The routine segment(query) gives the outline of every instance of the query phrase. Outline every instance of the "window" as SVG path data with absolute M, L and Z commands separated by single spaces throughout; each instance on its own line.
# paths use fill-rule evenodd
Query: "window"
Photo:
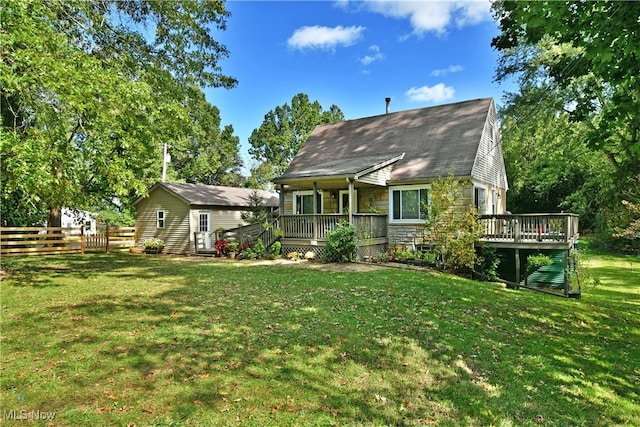
M 313 214 L 313 191 L 301 191 L 294 193 L 294 210 L 295 214 Z M 322 195 L 321 191 L 316 193 L 317 209 L 317 213 L 322 213 Z
M 165 212 L 164 210 L 161 210 L 157 211 L 157 228 L 165 228 L 165 216 L 166 218 Z
M 339 193 L 340 198 L 339 203 L 339 213 L 348 213 L 349 209 L 349 191 L 341 190 Z M 354 204 L 355 210 L 354 208 L 354 213 L 358 213 L 358 203 L 357 190 L 354 190 Z
M 208 232 L 210 228 L 209 225 L 210 224 L 209 219 L 209 213 L 207 212 L 203 212 L 199 213 L 199 226 L 198 231 L 201 232 Z
M 398 187 L 391 190 L 390 210 L 392 214 L 391 221 L 397 221 L 413 222 L 416 220 L 424 220 L 426 216 L 426 211 L 429 201 L 429 190 L 425 187 Z
M 486 190 L 481 187 L 474 187 L 474 205 L 480 214 L 486 214 Z

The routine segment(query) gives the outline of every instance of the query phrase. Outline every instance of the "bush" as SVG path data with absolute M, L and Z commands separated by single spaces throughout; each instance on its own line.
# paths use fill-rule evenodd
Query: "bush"
M 527 274 L 531 274 L 540 268 L 544 266 L 548 266 L 553 264 L 553 260 L 548 256 L 541 253 L 530 255 L 527 259 Z
M 165 245 L 163 240 L 156 238 L 152 238 L 144 241 L 143 245 L 145 249 L 160 249 L 164 248 Z
M 226 240 L 222 239 L 220 239 L 215 242 L 214 247 L 214 248 L 216 252 L 219 256 L 226 255 L 230 250 L 229 244 Z
M 496 252 L 496 248 L 492 247 L 483 247 L 482 250 L 482 255 L 477 258 L 477 262 L 480 273 L 484 275 L 484 279 L 488 281 L 494 281 L 499 278 L 498 273 L 498 267 L 501 260 Z
M 355 227 L 345 222 L 341 222 L 337 224 L 336 229 L 328 233 L 326 248 L 322 258 L 323 262 L 351 262 L 357 258 L 357 239 Z
M 271 253 L 275 258 L 279 258 L 281 255 L 281 242 L 279 241 L 275 241 L 271 246 Z

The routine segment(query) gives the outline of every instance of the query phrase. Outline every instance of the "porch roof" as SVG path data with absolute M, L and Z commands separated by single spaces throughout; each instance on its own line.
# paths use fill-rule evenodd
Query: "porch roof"
M 393 155 L 386 154 L 365 156 L 356 158 L 342 158 L 319 163 L 307 169 L 298 171 L 293 171 L 275 179 L 274 183 L 282 183 L 304 185 L 311 182 L 334 183 L 339 183 L 343 185 L 346 179 L 352 179 L 356 180 L 363 179 L 377 172 L 390 167 L 395 163 L 404 157 L 404 152 Z M 375 179 L 364 179 L 368 184 L 376 184 Z M 378 183 L 378 185 L 386 185 L 386 179 Z

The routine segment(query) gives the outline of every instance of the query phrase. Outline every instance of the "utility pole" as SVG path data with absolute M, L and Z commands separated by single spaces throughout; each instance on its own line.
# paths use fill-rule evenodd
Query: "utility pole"
M 167 150 L 170 146 L 166 143 L 164 143 L 163 152 L 163 157 L 162 178 L 162 182 L 165 182 L 166 180 L 167 163 L 171 162 L 171 157 Z

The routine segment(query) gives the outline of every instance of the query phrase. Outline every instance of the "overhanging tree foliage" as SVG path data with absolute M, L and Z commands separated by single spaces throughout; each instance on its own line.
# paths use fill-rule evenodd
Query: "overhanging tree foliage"
M 190 2 L 117 1 L 51 2 L 11 2 L 4 2 L 1 10 L 0 51 L 0 92 L 2 123 L 0 145 L 2 185 L 2 224 L 25 225 L 43 220 L 43 209 L 49 210 L 49 225 L 60 225 L 60 210 L 63 206 L 90 209 L 107 204 L 116 197 L 124 203 L 142 193 L 160 174 L 163 142 L 185 148 L 197 141 L 206 143 L 215 132 L 206 121 L 216 117 L 217 110 L 205 102 L 200 90 L 206 86 L 232 88 L 236 80 L 222 74 L 217 63 L 229 54 L 211 35 L 213 29 L 224 30 L 228 14 L 222 1 Z M 15 212 L 25 207 L 29 209 L 28 215 Z M 219 136 L 228 144 L 233 138 Z
M 338 106 L 332 105 L 328 110 L 324 110 L 318 101 L 310 102 L 308 95 L 300 93 L 292 98 L 291 105 L 286 103 L 268 112 L 259 128 L 254 130 L 249 139 L 251 145 L 249 152 L 259 164 L 252 172 L 260 175 L 250 181 L 257 183 L 267 183 L 274 177 L 283 173 L 311 132 L 318 125 L 338 122 L 344 120 L 344 115 Z M 270 167 L 261 167 L 266 162 Z
M 589 156 L 576 145 L 583 143 L 593 156 L 593 162 L 573 162 L 573 173 L 577 167 L 583 170 L 570 178 L 574 181 L 564 189 L 574 188 L 573 194 L 565 194 L 562 203 L 582 198 L 584 203 L 589 196 L 580 185 L 583 181 L 593 188 L 596 178 L 582 175 L 595 174 L 611 197 L 591 197 L 597 200 L 597 205 L 588 208 L 591 217 L 618 219 L 623 200 L 639 201 L 640 191 L 633 181 L 640 172 L 640 61 L 638 50 L 640 43 L 640 3 L 598 1 L 572 2 L 499 1 L 493 4 L 495 16 L 499 21 L 501 32 L 492 42 L 502 55 L 496 75 L 499 81 L 512 76 L 517 76 L 521 93 L 511 97 L 503 118 L 507 123 L 514 109 L 519 113 L 528 108 L 532 113 L 515 116 L 518 127 L 533 122 L 543 123 L 550 130 L 542 146 L 535 146 L 541 155 L 556 154 L 552 151 L 548 154 L 549 144 L 554 144 L 557 150 L 569 152 L 562 156 L 554 156 L 557 165 L 566 165 L 573 160 L 571 156 L 585 158 Z M 554 137 L 549 133 L 559 128 L 561 137 Z M 602 227 L 611 230 L 616 224 L 609 223 Z M 506 135 L 504 140 L 505 148 L 510 142 Z M 602 163 L 603 158 L 609 163 L 605 167 Z M 545 117 L 535 113 L 542 110 Z

